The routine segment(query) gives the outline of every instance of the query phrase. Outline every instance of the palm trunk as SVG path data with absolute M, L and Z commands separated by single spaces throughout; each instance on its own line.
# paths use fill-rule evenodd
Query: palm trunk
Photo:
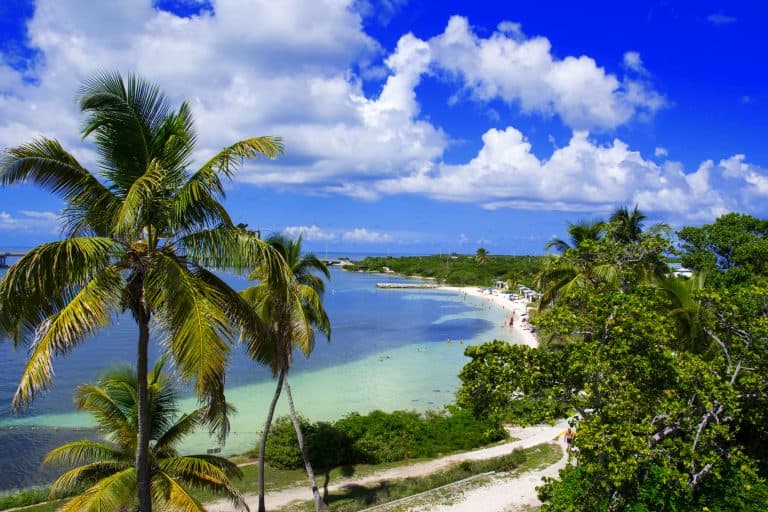
M 148 383 L 147 379 L 148 371 L 149 316 L 142 307 L 138 316 L 139 334 L 137 359 L 138 411 L 138 434 L 135 464 L 137 481 L 139 508 L 140 512 L 151 512 L 152 506 L 150 487 L 149 442 L 150 432 L 150 425 L 148 395 Z
M 266 442 L 273 418 L 274 413 L 282 388 L 285 375 L 285 371 L 281 370 L 278 377 L 276 390 L 270 405 L 266 421 L 260 442 L 258 460 L 258 475 L 259 495 L 258 512 L 265 512 L 265 479 L 264 475 L 265 457 Z
M 310 460 L 307 455 L 306 449 L 297 416 L 296 415 L 290 387 L 287 381 L 285 373 L 283 377 L 289 405 L 291 419 L 295 429 L 299 446 L 304 462 L 305 466 L 312 488 L 316 512 L 328 512 L 329 509 L 323 500 L 318 488 Z

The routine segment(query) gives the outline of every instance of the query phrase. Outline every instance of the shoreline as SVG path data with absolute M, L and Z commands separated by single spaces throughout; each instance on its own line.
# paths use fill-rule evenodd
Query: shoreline
M 476 286 L 467 286 L 463 287 L 451 286 L 439 286 L 435 289 L 453 292 L 466 295 L 485 300 L 509 312 L 514 319 L 512 330 L 516 335 L 517 339 L 522 340 L 522 344 L 534 348 L 538 347 L 539 343 L 536 334 L 529 329 L 531 329 L 527 321 L 527 306 L 528 302 L 524 299 L 509 300 L 506 294 L 501 294 L 494 292 L 490 294 L 485 293 L 483 288 Z M 505 329 L 510 328 L 505 324 Z

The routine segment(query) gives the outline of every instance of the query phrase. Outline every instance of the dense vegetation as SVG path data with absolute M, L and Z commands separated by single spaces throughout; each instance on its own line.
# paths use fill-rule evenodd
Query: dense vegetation
M 546 405 L 535 413 L 555 418 L 565 410 L 578 414 L 574 456 L 579 463 L 563 469 L 558 480 L 550 480 L 540 491 L 545 510 L 621 510 L 644 511 L 699 510 L 763 510 L 768 498 L 768 464 L 768 282 L 764 265 L 765 223 L 749 216 L 730 214 L 711 225 L 681 230 L 681 261 L 699 271 L 692 278 L 673 277 L 661 262 L 674 250 L 664 226 L 632 230 L 620 229 L 621 218 L 605 222 L 597 235 L 568 246 L 545 266 L 538 278 L 545 296 L 535 323 L 548 341 L 538 349 L 496 343 L 466 349 L 472 361 L 463 369 L 459 403 L 480 417 L 518 416 L 521 422 L 533 421 L 531 402 Z
M 389 413 L 374 411 L 366 415 L 353 413 L 333 423 L 323 422 L 310 423 L 306 418 L 300 420 L 309 457 L 313 465 L 323 468 L 327 468 L 357 464 L 375 464 L 398 461 L 411 458 L 428 458 L 451 452 L 471 449 L 504 439 L 507 434 L 494 419 L 477 419 L 465 411 L 453 410 L 452 412 L 419 414 L 414 412 L 400 411 Z M 282 416 L 274 424 L 267 442 L 266 459 L 270 466 L 282 469 L 293 469 L 301 466 L 303 462 L 290 419 Z
M 457 254 L 445 255 L 394 257 L 368 257 L 350 266 L 344 267 L 348 270 L 362 270 L 382 272 L 388 269 L 399 274 L 433 278 L 445 283 L 458 286 L 467 285 L 492 286 L 498 280 L 506 282 L 511 286 L 522 284 L 530 287 L 534 277 L 539 271 L 544 261 L 544 257 L 528 256 L 496 256 L 481 253 L 477 255 L 461 255 Z

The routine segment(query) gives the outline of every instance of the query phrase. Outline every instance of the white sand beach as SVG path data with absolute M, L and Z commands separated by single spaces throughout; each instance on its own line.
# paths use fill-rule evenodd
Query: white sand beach
M 474 286 L 462 287 L 442 286 L 438 289 L 450 291 L 475 297 L 486 301 L 489 305 L 509 311 L 510 317 L 513 317 L 513 325 L 510 330 L 514 333 L 514 338 L 520 341 L 527 346 L 534 347 L 538 347 L 538 340 L 527 320 L 528 316 L 528 308 L 529 302 L 524 299 L 509 300 L 508 295 L 495 290 L 488 294 L 485 289 Z M 504 328 L 509 328 L 507 323 Z

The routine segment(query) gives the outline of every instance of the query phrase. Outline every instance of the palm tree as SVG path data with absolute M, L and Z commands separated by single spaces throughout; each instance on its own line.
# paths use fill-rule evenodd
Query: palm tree
M 480 247 L 482 248 L 477 249 L 475 258 L 476 262 L 480 265 L 485 265 L 488 261 L 489 255 L 488 251 L 484 248 Z
M 137 361 L 138 384 L 138 438 L 135 461 L 140 511 L 151 512 L 149 443 L 150 429 L 147 381 L 150 320 L 164 336 L 163 348 L 169 353 L 182 378 L 195 383 L 195 390 L 205 406 L 212 427 L 224 437 L 228 427 L 223 391 L 225 368 L 234 333 L 242 327 L 252 334 L 260 329 L 260 321 L 237 293 L 201 265 L 214 265 L 244 270 L 263 262 L 269 266 L 281 263 L 265 243 L 234 226 L 220 201 L 224 196 L 223 180 L 229 180 L 243 160 L 261 155 L 273 158 L 282 153 L 283 145 L 277 137 L 248 138 L 223 149 L 194 172 L 188 171 L 196 140 L 191 112 L 187 103 L 173 111 L 157 86 L 131 75 L 127 80 L 116 73 L 103 73 L 85 82 L 79 93 L 79 105 L 86 118 L 82 134 L 93 139 L 99 162 L 94 172 L 85 168 L 55 140 L 42 138 L 4 152 L 0 161 L 0 182 L 4 185 L 33 182 L 65 199 L 63 240 L 37 246 L 15 263 L 0 280 L 0 335 L 32 347 L 13 401 L 14 409 L 30 403 L 53 379 L 53 357 L 66 355 L 91 335 L 110 324 L 121 312 L 129 311 L 138 325 Z M 280 273 L 276 268 L 271 277 L 278 280 Z
M 636 204 L 631 212 L 624 206 L 619 207 L 610 217 L 610 226 L 611 224 L 610 235 L 615 241 L 625 243 L 638 242 L 643 231 L 643 226 L 642 222 L 647 218 L 646 215 L 640 212 Z
M 571 243 L 559 238 L 554 238 L 545 245 L 545 251 L 553 248 L 561 254 L 564 254 L 568 249 L 577 248 L 587 241 L 596 241 L 600 239 L 605 232 L 605 223 L 599 220 L 595 221 L 587 221 L 583 220 L 577 223 L 568 223 L 567 231 L 570 235 Z
M 661 279 L 657 281 L 659 288 L 664 291 L 670 302 L 668 312 L 669 316 L 675 321 L 677 329 L 677 340 L 681 348 L 690 352 L 701 354 L 706 352 L 710 347 L 712 342 L 705 329 L 703 320 L 704 306 L 697 294 L 705 288 L 706 272 L 699 272 L 689 277 L 670 277 Z
M 138 378 L 135 368 L 127 366 L 113 369 L 103 374 L 96 384 L 85 384 L 78 387 L 75 394 L 76 407 L 93 415 L 101 429 L 107 433 L 107 442 L 84 440 L 67 443 L 49 452 L 44 461 L 46 465 L 78 465 L 58 478 L 51 487 L 50 495 L 51 499 L 69 491 L 85 488 L 83 492 L 63 505 L 59 510 L 65 512 L 113 510 L 127 510 L 136 506 L 137 494 L 137 476 L 134 462 L 137 440 L 138 411 L 137 396 Z M 177 418 L 177 393 L 167 376 L 161 371 L 165 360 L 161 359 L 149 374 L 147 383 L 150 425 L 150 482 L 154 504 L 164 510 L 204 511 L 203 505 L 188 492 L 194 488 L 226 493 L 236 506 L 245 506 L 241 496 L 229 481 L 233 477 L 243 477 L 240 469 L 227 459 L 209 455 L 179 455 L 176 448 L 179 442 L 196 428 L 204 418 L 206 412 L 202 408 Z
M 307 358 L 314 348 L 315 328 L 330 340 L 331 329 L 329 320 L 322 304 L 322 295 L 324 291 L 324 282 L 317 272 L 329 279 L 330 274 L 326 265 L 312 254 L 301 255 L 301 236 L 295 241 L 279 236 L 272 236 L 268 242 L 284 259 L 293 276 L 293 280 L 289 288 L 271 286 L 269 276 L 271 269 L 263 265 L 256 268 L 250 278 L 260 280 L 259 284 L 241 292 L 266 324 L 270 325 L 270 343 L 248 344 L 249 355 L 255 360 L 269 365 L 277 382 L 275 393 L 271 402 L 259 446 L 259 512 L 265 511 L 264 493 L 264 474 L 266 442 L 274 414 L 275 407 L 284 386 L 287 395 L 291 417 L 312 489 L 316 510 L 328 510 L 319 492 L 312 467 L 307 454 L 287 377 L 291 366 L 294 349 L 299 349 Z

